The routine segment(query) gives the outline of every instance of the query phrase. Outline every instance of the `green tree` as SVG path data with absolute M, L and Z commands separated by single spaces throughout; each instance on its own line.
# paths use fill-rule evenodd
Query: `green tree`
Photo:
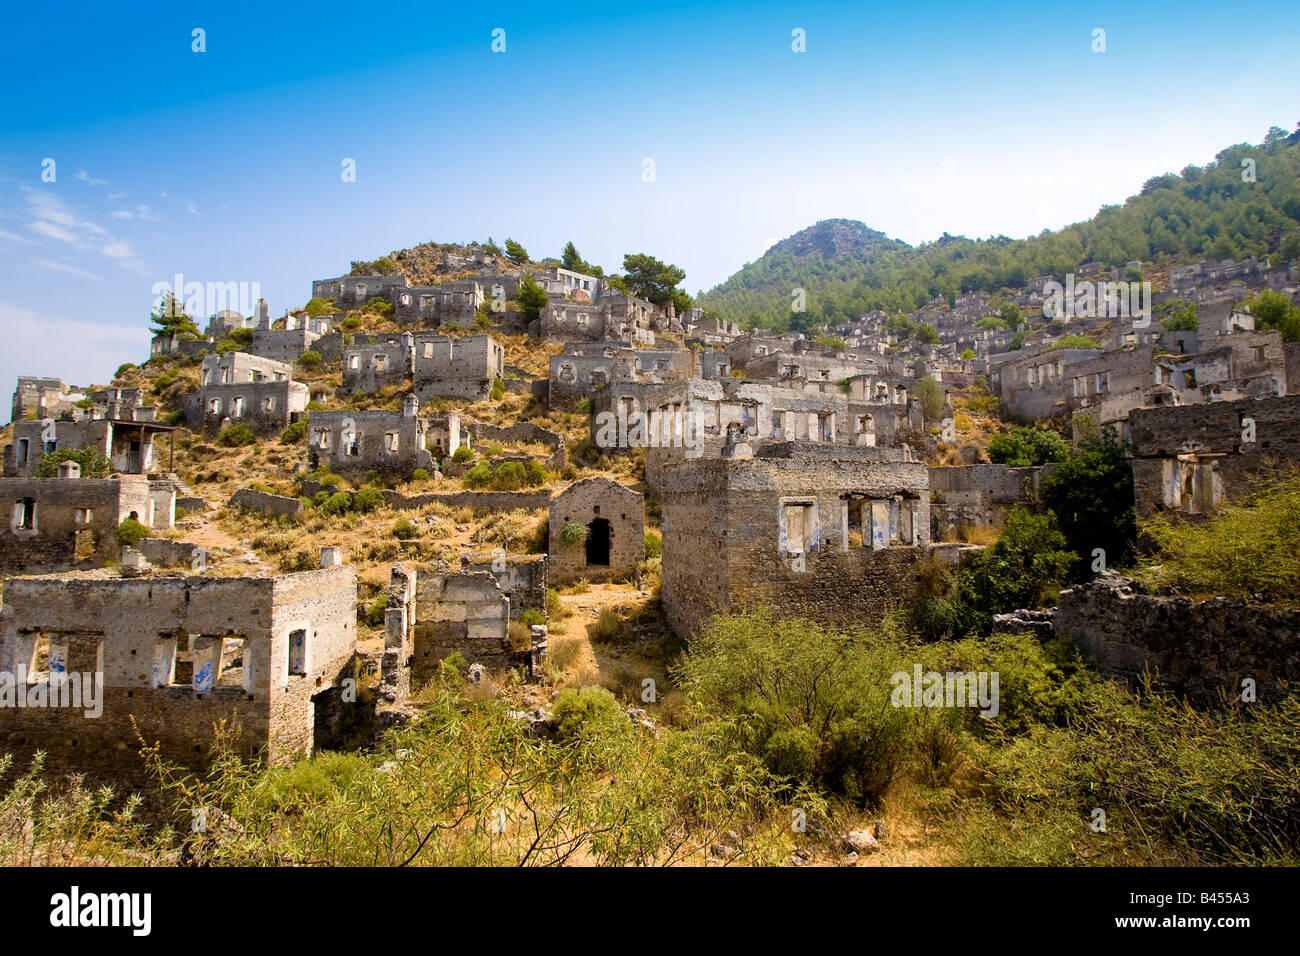
M 57 477 L 59 465 L 65 461 L 76 461 L 80 467 L 80 477 L 85 478 L 108 478 L 113 471 L 111 461 L 96 448 L 91 447 L 76 449 L 64 448 L 45 453 L 40 459 L 35 470 L 35 476 L 43 478 Z
M 927 376 L 918 380 L 911 388 L 911 397 L 921 402 L 925 422 L 938 421 L 942 416 L 945 403 L 945 395 L 942 386 L 932 378 Z
M 1019 467 L 1039 466 L 1051 462 L 1063 462 L 1069 457 L 1070 449 L 1064 440 L 1054 431 L 1030 427 L 1019 427 L 997 435 L 988 444 L 987 451 L 992 463 Z
M 531 274 L 525 274 L 520 282 L 515 298 L 525 315 L 531 319 L 537 317 L 549 301 L 547 294 L 535 280 Z
M 499 257 L 504 255 L 503 251 L 499 245 L 495 243 L 492 237 L 488 237 L 487 241 L 481 245 L 483 249 L 487 254 Z
M 1075 453 L 1043 475 L 1039 483 L 1038 501 L 1052 512 L 1071 550 L 1078 555 L 1071 573 L 1072 580 L 1081 581 L 1093 577 L 1093 566 L 1120 567 L 1131 559 L 1136 539 L 1136 527 L 1132 469 L 1122 444 L 1111 429 L 1101 432 L 1086 428 L 1088 422 L 1083 420 L 1084 434 Z
M 1288 296 L 1280 292 L 1266 289 L 1258 292 L 1246 305 L 1255 317 L 1258 329 L 1281 330 L 1285 342 L 1300 342 L 1300 308 L 1296 307 Z
M 649 254 L 628 254 L 623 258 L 624 272 L 622 283 L 628 293 L 663 307 L 672 302 L 679 313 L 690 308 L 692 300 L 689 295 L 677 287 L 685 279 L 685 271 L 674 265 L 666 264 Z
M 189 315 L 184 310 L 184 306 L 170 290 L 163 293 L 157 306 L 150 316 L 152 324 L 151 331 L 153 335 L 175 336 L 181 339 L 194 340 L 201 337 L 197 326 Z
M 507 238 L 505 242 L 505 255 L 512 261 L 521 264 L 528 263 L 530 260 L 526 249 L 519 243 L 511 239 Z

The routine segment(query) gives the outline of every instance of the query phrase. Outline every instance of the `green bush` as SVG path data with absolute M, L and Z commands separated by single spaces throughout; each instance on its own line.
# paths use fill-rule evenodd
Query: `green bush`
M 476 489 L 485 487 L 492 482 L 493 474 L 490 465 L 485 462 L 481 462 L 467 471 L 463 477 L 464 486 L 468 489 Z
M 585 525 L 578 522 L 570 522 L 562 529 L 561 536 L 562 542 L 567 545 L 572 545 L 585 542 L 589 532 L 589 528 Z
M 622 727 L 630 727 L 630 723 L 617 700 L 610 691 L 602 687 L 585 687 L 580 689 L 568 688 L 562 690 L 553 707 L 551 721 L 559 739 L 564 740 L 587 734 L 612 731 Z
M 353 508 L 357 513 L 367 514 L 385 506 L 386 502 L 382 490 L 374 487 L 366 487 L 356 492 L 353 496 Z
M 1038 466 L 1051 462 L 1062 462 L 1069 456 L 1070 450 L 1065 441 L 1054 431 L 1030 427 L 1017 427 L 1007 432 L 996 435 L 990 441 L 986 450 L 992 463 L 1020 467 Z
M 495 379 L 491 388 L 489 398 L 494 401 L 500 400 L 505 395 L 505 382 L 499 377 Z
M 462 445 L 456 449 L 452 456 L 453 463 L 461 464 L 468 463 L 474 459 L 474 454 L 469 447 Z
M 215 440 L 216 444 L 223 447 L 241 447 L 256 443 L 257 437 L 249 427 L 241 423 L 231 425 L 220 432 Z
M 79 449 L 58 449 L 44 454 L 38 462 L 35 472 L 36 477 L 46 478 L 57 477 L 59 465 L 65 461 L 76 461 L 80 467 L 81 478 L 108 478 L 113 471 L 111 461 L 96 448 L 87 447 Z
M 526 626 L 539 625 L 546 623 L 546 615 L 542 612 L 536 609 L 528 609 L 523 615 L 521 620 Z
M 314 370 L 320 368 L 323 363 L 323 357 L 320 352 L 313 350 L 307 350 L 302 353 L 295 362 L 305 370 Z
M 654 531 L 646 531 L 643 536 L 645 555 L 646 558 L 650 559 L 661 557 L 662 553 L 662 539 L 660 534 Z
M 594 408 L 594 403 L 590 397 L 582 397 L 576 404 L 575 408 L 578 414 L 583 415 L 587 415 L 591 414 Z
M 381 595 L 365 609 L 363 620 L 369 627 L 379 627 L 384 625 L 388 599 L 387 595 Z
M 547 481 L 547 477 L 545 469 L 537 459 L 529 459 L 525 466 L 525 482 L 528 487 L 536 487 L 545 485 Z
M 508 461 L 500 465 L 492 475 L 492 487 L 497 490 L 504 491 L 514 491 L 522 489 L 526 480 L 526 471 L 524 465 L 517 461 Z
M 115 537 L 120 547 L 134 547 L 144 538 L 148 537 L 150 533 L 147 527 L 134 518 L 128 517 L 119 524 L 115 531 Z
M 861 804 L 876 805 L 883 798 L 911 752 L 915 713 L 891 704 L 892 674 L 911 671 L 899 648 L 883 641 L 874 645 L 865 638 L 827 631 L 808 621 L 775 618 L 761 610 L 746 614 L 714 617 L 694 639 L 673 672 L 697 718 L 721 722 L 735 745 L 762 760 L 770 771 L 839 794 Z
M 413 523 L 407 518 L 400 518 L 393 523 L 391 531 L 393 536 L 401 540 L 410 540 L 416 536 L 417 530 Z
M 341 491 L 331 495 L 321 504 L 320 509 L 324 514 L 334 516 L 345 514 L 353 510 L 353 496 L 347 492 Z
M 425 468 L 416 468 L 412 474 L 412 481 L 418 482 L 422 482 L 430 480 L 430 473 Z
M 300 419 L 299 421 L 291 423 L 282 432 L 279 439 L 279 443 L 283 445 L 291 445 L 302 441 L 306 435 L 307 425 L 307 419 Z

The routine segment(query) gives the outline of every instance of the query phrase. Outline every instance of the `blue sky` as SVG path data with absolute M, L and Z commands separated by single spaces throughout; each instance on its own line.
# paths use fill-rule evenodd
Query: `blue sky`
M 1210 160 L 1224 145 L 1260 141 L 1270 124 L 1292 129 L 1300 117 L 1294 5 L 1261 1 L 1239 11 L 1209 4 L 1091 4 L 1074 11 L 1027 3 L 835 4 L 400 4 L 315 3 L 301 7 L 229 2 L 221 4 L 17 7 L 7 13 L 9 44 L 0 68 L 0 320 L 8 347 L 0 352 L 0 389 L 22 374 L 56 375 L 78 384 L 105 383 L 119 363 L 147 358 L 146 322 L 154 285 L 181 272 L 187 281 L 259 283 L 274 316 L 307 300 L 311 279 L 344 273 L 351 262 L 428 240 L 517 239 L 539 258 L 573 240 L 584 257 L 614 271 L 625 252 L 648 252 L 685 268 L 689 292 L 715 285 L 778 240 L 823 218 L 851 217 L 913 244 L 953 234 L 1025 236 L 1090 217 L 1102 203 L 1124 201 L 1150 176 Z M 1094 28 L 1106 30 L 1106 52 L 1092 52 Z M 806 53 L 790 49 L 795 28 L 806 31 Z M 356 160 L 356 182 L 342 182 L 343 160 Z M 192 52 L 194 28 L 205 30 L 206 52 Z M 505 53 L 490 49 L 496 28 L 505 30 Z M 46 158 L 55 160 L 55 182 L 40 178 Z M 654 182 L 643 181 L 644 160 L 654 160 Z

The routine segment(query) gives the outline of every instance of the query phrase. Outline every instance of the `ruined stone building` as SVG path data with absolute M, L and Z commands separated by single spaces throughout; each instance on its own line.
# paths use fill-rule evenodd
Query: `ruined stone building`
M 590 580 L 621 580 L 633 577 L 644 556 L 644 495 L 616 482 L 602 477 L 592 477 L 575 482 L 551 498 L 550 508 L 548 576 L 557 585 L 583 578 Z M 565 531 L 571 524 L 585 528 L 585 534 L 566 540 Z
M 351 275 L 312 281 L 312 298 L 334 299 L 337 306 L 343 309 L 357 309 L 376 296 L 387 297 L 408 286 L 405 275 L 399 273 L 391 275 L 379 275 L 359 276 Z
M 462 430 L 462 421 L 458 412 L 450 411 L 445 413 L 432 415 L 428 419 L 426 444 L 435 458 L 442 459 L 453 455 L 458 448 L 469 445 L 469 434 Z
M 78 417 L 15 422 L 13 426 L 13 443 L 4 449 L 4 475 L 8 477 L 29 477 L 38 473 L 43 456 L 62 450 L 95 449 L 108 460 L 112 471 L 124 474 L 145 474 L 165 467 L 170 470 L 170 450 L 160 457 L 154 439 L 161 435 L 171 436 L 175 429 L 152 419 L 154 409 L 117 407 L 120 419 L 95 414 L 101 408 L 78 409 Z
M 76 404 L 86 397 L 85 390 L 72 387 L 60 379 L 20 376 L 13 395 L 11 421 L 15 422 L 31 418 L 38 419 L 53 418 L 72 413 L 76 408 Z
M 1134 410 L 1130 419 L 1136 509 L 1139 517 L 1158 512 L 1175 512 L 1185 515 L 1205 515 L 1216 506 L 1249 492 L 1251 477 L 1270 467 L 1300 461 L 1300 395 Z
M 692 350 L 640 349 L 626 348 L 603 343 L 566 343 L 564 353 L 551 356 L 548 389 L 550 407 L 572 409 L 582 398 L 591 398 L 596 391 L 612 384 L 641 384 L 656 385 L 702 375 L 707 368 L 711 372 L 703 377 L 726 377 L 731 370 L 725 353 L 699 353 Z
M 620 341 L 628 344 L 652 347 L 655 343 L 653 328 L 664 317 L 661 309 L 649 302 L 624 293 L 606 292 L 593 302 L 585 302 L 568 299 L 552 299 L 541 311 L 538 318 L 529 324 L 529 334 L 539 338 L 578 342 Z
M 387 337 L 384 341 L 345 346 L 342 351 L 342 391 L 346 396 L 360 392 L 373 393 L 387 387 L 402 387 L 412 379 L 415 339 L 411 332 Z
M 1037 502 L 1037 492 L 1040 478 L 1056 466 L 1016 467 L 1000 464 L 976 464 L 961 466 L 930 466 L 928 470 L 930 492 L 931 538 L 935 541 L 963 541 L 972 530 L 994 529 L 999 530 L 1003 527 L 1007 513 L 1017 504 L 1033 508 Z
M 486 400 L 496 379 L 504 377 L 504 346 L 494 337 L 486 334 L 468 335 L 456 338 L 423 333 L 414 336 L 413 383 L 415 392 L 423 402 L 436 398 L 460 398 L 477 401 Z
M 352 567 L 338 566 L 312 571 L 267 577 L 152 576 L 133 578 L 42 576 L 7 579 L 0 622 L 0 667 L 31 685 L 41 682 L 55 688 L 63 675 L 102 674 L 102 714 L 89 718 L 81 708 L 0 708 L 0 751 L 14 753 L 17 767 L 24 767 L 38 747 L 48 753 L 48 766 L 136 785 L 144 776 L 136 730 L 147 744 L 158 743 L 162 760 L 197 769 L 205 763 L 216 740 L 214 725 L 224 720 L 239 727 L 238 751 L 249 758 L 262 750 L 273 765 L 329 745 L 329 719 L 341 709 L 338 695 L 345 679 L 354 677 L 356 638 L 356 577 Z
M 728 428 L 734 424 L 747 441 L 757 447 L 765 443 L 794 441 L 853 446 L 891 446 L 922 432 L 922 414 L 919 401 L 909 399 L 904 389 L 891 387 L 887 395 L 854 400 L 839 390 L 824 394 L 755 381 L 735 379 L 712 381 L 692 379 L 654 389 L 646 399 L 646 480 L 651 489 L 659 489 L 662 469 L 668 462 L 689 458 L 716 458 L 728 440 Z M 629 403 L 613 409 L 619 418 L 629 420 L 638 409 Z M 593 439 L 599 443 L 600 420 L 593 417 Z
M 444 323 L 469 325 L 474 321 L 475 313 L 486 306 L 489 310 L 494 300 L 499 299 L 503 306 L 510 293 L 505 292 L 512 285 L 517 289 L 517 280 L 511 283 L 499 278 L 488 281 L 476 279 L 450 281 L 434 286 L 411 287 L 393 291 L 388 295 L 395 306 L 394 320 L 401 326 L 434 326 Z
M 174 527 L 176 489 L 169 480 L 151 481 L 142 475 L 120 475 L 111 479 L 80 478 L 80 468 L 74 461 L 62 464 L 59 478 L 0 477 L 0 501 L 7 510 L 9 521 L 0 534 L 0 574 L 60 572 L 76 568 L 100 567 L 121 557 L 115 531 L 122 522 L 131 517 L 149 528 L 165 531 Z
M 233 424 L 243 424 L 262 435 L 275 434 L 299 419 L 306 410 L 309 399 L 309 386 L 291 380 L 292 367 L 287 364 L 236 351 L 205 357 L 202 363 L 199 391 L 187 397 L 187 417 L 192 427 L 216 431 Z
M 334 473 L 354 478 L 376 471 L 382 475 L 408 481 L 416 469 L 435 470 L 433 457 L 428 449 L 428 424 L 418 415 L 419 401 L 413 394 L 405 398 L 402 412 L 387 409 L 316 411 L 310 417 L 307 436 L 309 461 L 313 468 L 326 463 Z
M 762 605 L 781 615 L 802 616 L 831 623 L 870 625 L 912 595 L 916 562 L 927 555 L 930 538 L 928 474 L 925 464 L 910 460 L 906 449 L 814 445 L 795 441 L 772 444 L 755 450 L 739 441 L 723 450 L 725 456 L 679 460 L 664 467 L 661 482 L 663 557 L 662 606 L 670 624 L 678 635 L 689 636 L 712 615 Z

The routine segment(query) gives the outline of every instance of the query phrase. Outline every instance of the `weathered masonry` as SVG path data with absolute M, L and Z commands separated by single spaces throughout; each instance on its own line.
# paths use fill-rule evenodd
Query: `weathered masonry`
M 274 434 L 300 418 L 305 411 L 309 398 L 309 386 L 291 380 L 292 366 L 242 352 L 229 352 L 220 356 L 212 355 L 203 359 L 200 388 L 187 404 L 187 416 L 192 426 L 218 430 L 232 424 L 243 424 L 262 435 Z
M 671 626 L 682 636 L 689 635 L 714 614 L 763 604 L 779 614 L 845 624 L 872 624 L 911 595 L 916 561 L 927 554 L 930 538 L 928 474 L 925 464 L 911 461 L 905 449 L 833 446 L 787 442 L 768 445 L 746 458 L 747 446 L 729 447 L 722 457 L 681 460 L 665 465 L 661 480 L 663 543 L 663 608 Z
M 217 738 L 216 722 L 239 726 L 238 750 L 249 757 L 263 750 L 272 764 L 310 753 L 323 742 L 318 731 L 319 711 L 334 709 L 344 680 L 351 676 L 355 651 L 356 579 L 352 567 L 337 567 L 272 577 L 221 578 L 195 577 L 98 578 L 53 576 L 12 578 L 5 582 L 0 627 L 0 664 L 12 690 L 32 699 L 61 685 L 65 676 L 102 674 L 102 714 L 88 717 L 87 707 L 0 707 L 0 751 L 15 754 L 15 768 L 24 768 L 37 748 L 48 752 L 50 766 L 132 784 L 144 778 L 135 728 L 147 744 L 158 743 L 162 760 L 201 768 Z
M 550 508 L 549 551 L 550 576 L 556 585 L 583 578 L 590 580 L 618 580 L 632 577 L 644 555 L 644 495 L 613 481 L 599 476 L 576 482 L 552 498 Z M 585 527 L 585 537 L 565 542 L 564 531 L 571 524 Z
M 1300 395 L 1185 406 L 1139 409 L 1132 412 L 1130 424 L 1136 509 L 1140 517 L 1161 510 L 1189 515 L 1203 515 L 1227 499 L 1235 498 L 1248 490 L 1251 475 L 1271 465 L 1300 461 Z
M 310 415 L 308 432 L 308 455 L 313 468 L 325 461 L 334 472 L 347 476 L 377 471 L 382 474 L 409 479 L 417 468 L 434 470 L 433 455 L 427 450 L 428 432 L 427 421 L 418 416 L 419 403 L 415 396 L 407 396 L 401 412 L 385 409 L 320 411 Z
M 123 476 L 113 479 L 80 479 L 74 462 L 64 465 L 67 478 L 0 478 L 0 506 L 6 507 L 10 521 L 0 531 L 0 573 L 49 573 L 79 568 L 98 567 L 121 558 L 115 529 L 129 517 L 148 527 L 164 531 L 173 527 L 175 512 L 175 488 L 171 481 L 149 481 L 143 476 Z

